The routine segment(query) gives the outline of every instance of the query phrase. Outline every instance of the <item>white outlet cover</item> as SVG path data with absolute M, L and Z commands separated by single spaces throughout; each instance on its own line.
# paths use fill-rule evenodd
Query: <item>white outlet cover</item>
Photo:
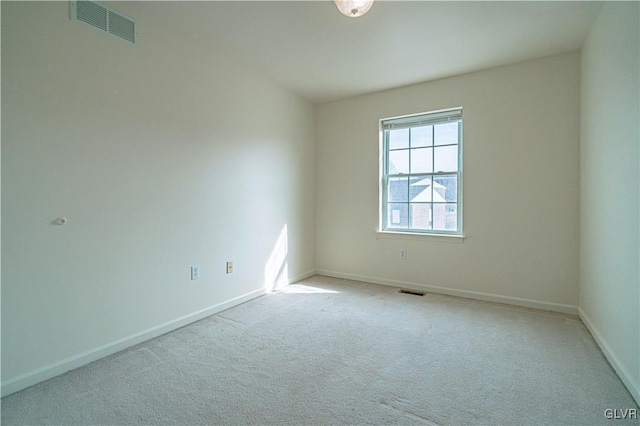
M 198 265 L 195 265 L 191 266 L 191 280 L 194 280 L 199 279 L 200 271 L 200 266 Z

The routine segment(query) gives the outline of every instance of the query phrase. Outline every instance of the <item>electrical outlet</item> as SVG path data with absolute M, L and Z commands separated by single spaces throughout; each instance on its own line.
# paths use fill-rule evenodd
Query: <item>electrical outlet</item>
M 191 266 L 191 280 L 195 280 L 199 279 L 200 273 L 200 266 L 198 265 L 195 265 Z
M 407 250 L 405 249 L 401 249 L 400 252 L 400 258 L 405 259 L 407 259 Z
M 226 273 L 228 274 L 232 274 L 233 272 L 233 262 L 231 261 L 227 261 L 226 264 Z

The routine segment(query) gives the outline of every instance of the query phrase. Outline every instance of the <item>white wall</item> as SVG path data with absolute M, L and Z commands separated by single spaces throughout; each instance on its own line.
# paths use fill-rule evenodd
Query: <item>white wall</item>
M 317 147 L 316 248 L 316 268 L 320 273 L 395 285 L 403 285 L 448 293 L 575 313 L 578 301 L 579 71 L 579 53 L 575 52 L 511 66 L 498 68 L 321 105 L 316 112 Z M 445 238 L 410 236 L 387 237 L 376 234 L 378 219 L 379 143 L 378 120 L 382 118 L 449 108 L 458 106 L 464 108 L 464 242 Z M 408 249 L 408 259 L 402 260 L 399 255 L 400 248 Z
M 640 123 L 639 21 L 640 15 L 638 2 L 606 2 L 582 50 L 581 125 L 580 274 L 580 314 L 614 367 L 640 404 L 640 213 L 639 209 Z
M 321 105 L 313 107 L 258 75 L 139 16 L 142 43 L 134 47 L 68 20 L 68 3 L 2 3 L 2 307 L 2 387 L 3 395 L 261 293 L 274 264 L 282 233 L 286 228 L 288 276 L 295 280 L 317 269 L 321 273 L 575 313 L 580 272 L 580 314 L 637 400 L 640 380 L 640 267 L 638 194 L 638 4 L 606 4 L 581 55 L 572 53 Z M 464 241 L 441 238 L 378 235 L 378 119 L 456 106 L 464 106 Z M 201 264 L 201 280 L 189 281 L 189 265 Z M 224 275 L 224 261 L 234 260 L 235 274 Z M 59 215 L 70 221 L 63 228 L 50 224 Z M 400 248 L 408 249 L 408 260 L 399 259 Z M 127 14 L 127 3 L 113 4 Z
M 227 60 L 201 49 L 142 16 L 131 16 L 139 22 L 140 43 L 136 47 L 69 20 L 69 2 L 2 2 L 2 321 L 2 381 L 5 394 L 259 293 L 265 289 L 265 269 L 283 229 L 287 230 L 289 277 L 297 278 L 314 269 L 314 218 L 313 107 L 270 81 Z M 189 274 L 191 264 L 201 265 L 201 279 L 191 282 Z M 69 218 L 65 227 L 50 224 L 58 215 Z M 225 275 L 226 260 L 234 260 L 235 274 Z M 126 4 L 114 3 L 127 15 Z

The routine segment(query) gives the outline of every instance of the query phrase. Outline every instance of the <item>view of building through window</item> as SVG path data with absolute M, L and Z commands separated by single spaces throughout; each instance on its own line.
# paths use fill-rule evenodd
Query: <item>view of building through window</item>
M 459 205 L 461 201 L 459 197 L 461 133 L 462 128 L 461 109 L 445 113 L 427 114 L 406 118 L 383 120 L 384 173 L 383 180 L 383 210 L 382 222 L 383 230 L 392 230 L 422 232 L 437 231 L 443 233 L 461 233 Z

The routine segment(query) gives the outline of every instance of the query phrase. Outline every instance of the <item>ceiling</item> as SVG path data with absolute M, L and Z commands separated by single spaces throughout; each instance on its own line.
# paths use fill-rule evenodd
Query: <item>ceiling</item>
M 348 18 L 340 14 L 333 3 L 326 1 L 257 1 L 145 2 L 115 3 L 114 7 L 136 18 L 153 19 L 174 30 L 179 31 L 213 53 L 219 51 L 298 94 L 312 103 L 320 103 L 533 59 L 576 50 L 581 47 L 603 3 L 572 1 L 565 2 L 527 1 L 498 2 L 488 1 L 459 2 L 455 1 L 376 1 L 365 17 Z

